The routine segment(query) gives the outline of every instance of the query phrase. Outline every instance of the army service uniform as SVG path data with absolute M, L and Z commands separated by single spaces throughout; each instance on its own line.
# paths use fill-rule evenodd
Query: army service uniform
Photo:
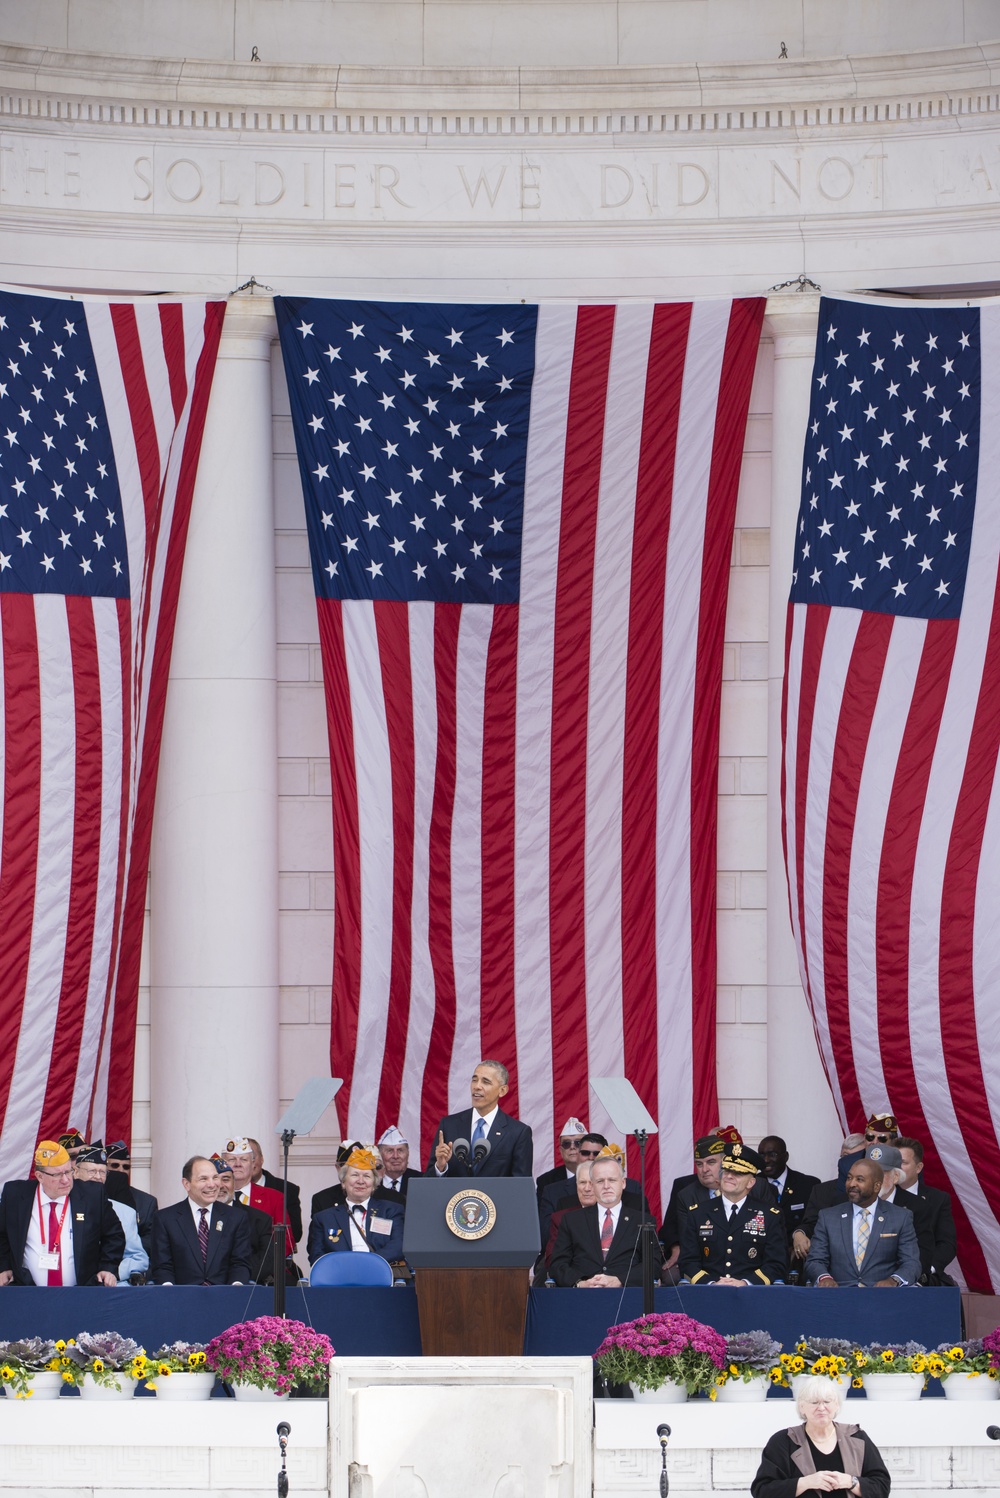
M 681 1238 L 679 1266 L 683 1276 L 693 1284 L 707 1284 L 724 1277 L 746 1280 L 749 1284 L 768 1285 L 785 1278 L 787 1271 L 786 1232 L 780 1209 L 747 1196 L 728 1220 L 725 1200 L 720 1196 L 709 1201 L 692 1203 L 680 1221 Z

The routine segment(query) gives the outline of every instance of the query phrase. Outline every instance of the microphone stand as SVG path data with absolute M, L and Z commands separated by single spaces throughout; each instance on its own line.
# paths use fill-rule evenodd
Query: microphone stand
M 635 1130 L 634 1137 L 639 1146 L 640 1156 L 640 1244 L 643 1299 L 643 1314 L 648 1315 L 654 1312 L 654 1258 L 656 1242 L 655 1225 L 647 1219 L 645 1183 L 645 1154 L 648 1135 L 645 1129 Z
M 659 1484 L 659 1490 L 660 1498 L 668 1498 L 669 1486 L 669 1478 L 666 1463 L 667 1443 L 671 1433 L 671 1427 L 664 1423 L 657 1426 L 657 1435 L 660 1442 L 662 1463 Z
M 287 1441 L 290 1434 L 290 1426 L 288 1422 L 282 1420 L 277 1427 L 278 1440 L 281 1457 L 281 1466 L 277 1479 L 277 1492 L 278 1498 L 288 1498 L 289 1488 L 288 1477 L 286 1469 L 286 1455 Z
M 283 1216 L 280 1228 L 276 1226 L 272 1229 L 273 1301 L 273 1313 L 276 1318 L 284 1319 L 286 1315 L 285 1274 L 287 1251 L 288 1221 L 287 1191 L 288 1183 L 288 1158 L 290 1145 L 295 1136 L 295 1130 L 284 1129 L 281 1138 L 283 1149 L 283 1183 L 282 1187 L 283 1207 Z M 279 1478 L 279 1494 L 281 1491 Z

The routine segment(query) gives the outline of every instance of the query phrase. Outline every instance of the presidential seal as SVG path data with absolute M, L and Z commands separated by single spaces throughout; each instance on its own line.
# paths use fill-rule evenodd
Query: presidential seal
M 455 1194 L 448 1202 L 445 1211 L 446 1223 L 451 1232 L 462 1239 L 471 1240 L 482 1238 L 490 1232 L 496 1222 L 496 1209 L 492 1199 L 480 1190 L 468 1189 Z

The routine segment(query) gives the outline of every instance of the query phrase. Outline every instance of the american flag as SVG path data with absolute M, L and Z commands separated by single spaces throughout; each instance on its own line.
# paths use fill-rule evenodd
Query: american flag
M 89 1137 L 130 1137 L 135 1026 L 153 800 L 171 641 L 192 491 L 225 304 L 198 302 L 116 304 L 4 293 L 0 295 L 0 763 L 3 789 L 0 816 L 0 1179 L 27 1174 L 35 1142 L 76 1126 Z
M 1000 544 L 1000 307 L 905 305 L 823 299 L 820 312 L 788 622 L 783 783 L 786 855 L 792 914 L 803 978 L 826 1071 L 845 1127 L 861 1128 L 869 1112 L 889 1109 L 927 1151 L 926 1177 L 955 1193 L 962 1269 L 974 1288 L 1000 1287 L 1000 1160 L 994 1122 L 1000 1115 L 1000 1008 L 996 1000 L 1000 955 L 997 903 L 1000 855 L 995 776 L 1000 729 L 1000 617 L 996 605 Z
M 723 626 L 742 443 L 763 310 L 761 301 L 665 305 L 415 305 L 280 299 L 276 304 L 305 499 L 323 652 L 332 764 L 335 886 L 332 1066 L 345 1079 L 346 1137 L 372 1138 L 397 1117 L 424 1161 L 441 1114 L 468 1105 L 468 1080 L 479 1059 L 501 1059 L 513 1073 L 504 1107 L 534 1127 L 540 1170 L 570 1114 L 616 1135 L 589 1090 L 588 1077 L 626 1074 L 660 1124 L 660 1151 L 649 1156 L 653 1186 L 688 1168 L 693 1134 L 715 1123 L 715 881 L 716 788 Z

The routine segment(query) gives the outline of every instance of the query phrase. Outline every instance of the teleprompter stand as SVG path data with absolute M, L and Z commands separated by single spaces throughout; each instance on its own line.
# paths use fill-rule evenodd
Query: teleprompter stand
M 282 1188 L 283 1207 L 282 1224 L 272 1227 L 273 1297 L 273 1310 L 276 1317 L 285 1317 L 285 1275 L 289 1226 L 287 1199 L 289 1149 L 296 1136 L 310 1134 L 333 1100 L 342 1085 L 342 1078 L 312 1077 L 307 1080 L 274 1129 L 281 1141 L 283 1153 Z
M 647 1213 L 645 1183 L 645 1153 L 648 1137 L 658 1132 L 657 1125 L 639 1097 L 633 1085 L 625 1078 L 591 1078 L 591 1085 L 600 1102 L 617 1129 L 624 1135 L 632 1135 L 638 1144 L 640 1153 L 640 1246 L 642 1270 L 643 1314 L 651 1314 L 654 1309 L 654 1268 L 661 1258 L 655 1225 Z

